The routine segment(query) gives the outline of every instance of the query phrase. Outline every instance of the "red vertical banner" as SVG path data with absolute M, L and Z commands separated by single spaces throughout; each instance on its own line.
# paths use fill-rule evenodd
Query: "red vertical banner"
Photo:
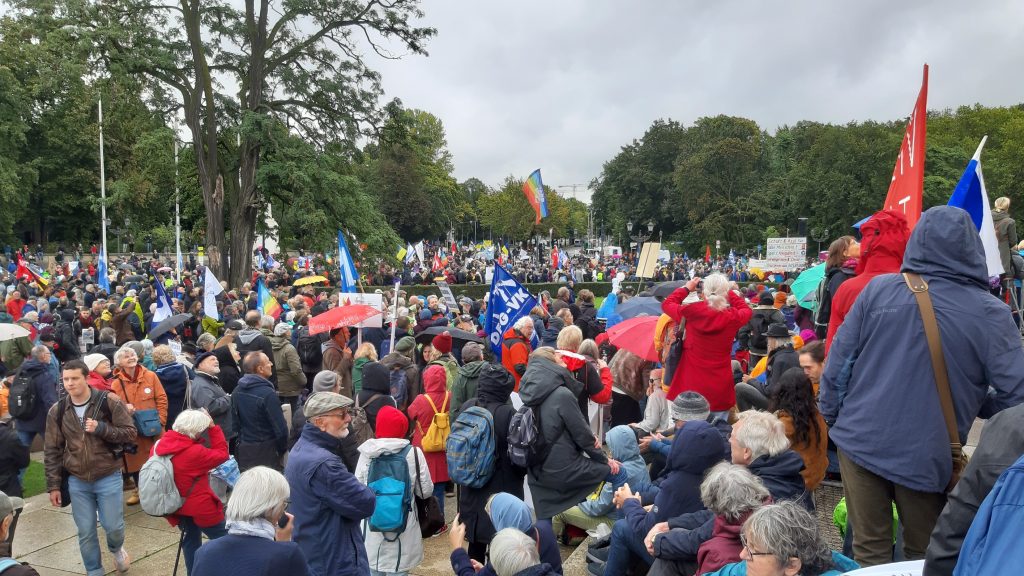
M 550 258 L 551 258 L 551 265 L 553 269 L 557 269 L 559 262 L 559 257 L 558 248 L 552 247 Z
M 706 245 L 705 260 L 705 262 L 710 263 L 711 261 L 711 256 L 710 245 Z
M 922 209 L 923 186 L 925 155 L 927 110 L 928 64 L 924 68 L 922 86 L 908 123 L 896 162 L 887 196 L 882 209 L 899 211 L 906 215 L 909 228 L 913 229 L 920 217 Z

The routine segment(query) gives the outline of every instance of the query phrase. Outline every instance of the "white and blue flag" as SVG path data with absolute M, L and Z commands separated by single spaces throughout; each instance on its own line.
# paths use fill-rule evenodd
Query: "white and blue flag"
M 173 315 L 172 303 L 165 291 L 162 284 L 159 280 L 155 280 L 154 283 L 156 294 L 156 308 L 153 314 L 152 323 L 154 326 L 165 319 Z
M 987 275 L 991 277 L 998 276 L 1004 272 L 1000 255 L 988 197 L 984 182 L 980 160 L 980 155 L 988 136 L 985 136 L 967 167 L 948 201 L 948 205 L 961 208 L 969 213 L 978 231 L 984 247 L 987 267 Z
M 528 314 L 537 305 L 537 301 L 503 266 L 495 264 L 487 308 L 486 323 L 485 329 L 490 346 L 497 359 L 501 360 L 502 352 L 503 335 L 520 318 Z
M 107 264 L 107 259 L 104 251 L 101 251 L 99 255 L 99 260 L 97 270 L 97 285 L 109 295 L 110 293 L 110 287 Z
M 338 234 L 339 266 L 341 281 L 340 286 L 341 292 L 357 292 L 357 282 L 359 276 L 346 243 L 343 232 L 339 229 Z

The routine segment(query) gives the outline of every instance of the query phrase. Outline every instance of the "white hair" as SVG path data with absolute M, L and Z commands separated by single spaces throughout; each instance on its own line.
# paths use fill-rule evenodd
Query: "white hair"
M 251 522 L 261 518 L 274 522 L 284 513 L 290 493 L 289 483 L 280 472 L 264 466 L 257 466 L 242 473 L 236 483 L 225 510 L 226 520 L 231 521 Z
M 514 329 L 521 331 L 524 328 L 528 326 L 532 329 L 534 326 L 533 318 L 528 315 L 522 317 L 514 323 Z
M 262 315 L 260 321 L 260 327 L 272 330 L 274 329 L 275 321 L 274 316 L 266 315 Z
M 43 345 L 37 345 L 31 348 L 30 354 L 33 359 L 41 362 L 44 357 L 48 354 L 50 354 L 50 349 Z
M 770 496 L 762 481 L 745 467 L 722 461 L 709 470 L 700 487 L 701 500 L 708 509 L 717 516 L 722 516 L 732 523 L 736 522 L 745 514 L 762 506 Z
M 775 456 L 789 449 L 790 443 L 785 434 L 784 424 L 773 414 L 755 410 L 748 410 L 737 414 L 738 422 L 733 431 L 740 446 L 750 450 L 754 459 L 764 455 Z
M 802 574 L 821 574 L 833 568 L 832 554 L 828 544 L 823 540 L 816 517 L 799 504 L 791 501 L 785 501 L 778 503 L 764 506 L 755 511 L 745 523 L 743 527 L 743 533 L 748 543 L 753 544 L 756 548 L 772 555 L 780 565 L 785 566 L 793 557 L 800 561 Z
M 212 423 L 212 419 L 206 412 L 199 410 L 183 410 L 176 418 L 171 429 L 194 440 L 209 428 Z
M 119 366 L 122 362 L 122 359 L 129 353 L 136 356 L 138 360 L 138 354 L 129 346 L 125 345 L 120 348 L 114 353 L 114 363 Z
M 722 274 L 711 274 L 703 279 L 703 295 L 709 307 L 715 310 L 723 310 L 729 307 L 729 303 L 726 296 L 729 290 L 730 282 L 726 276 Z
M 490 545 L 490 560 L 497 576 L 513 576 L 526 569 L 540 564 L 539 554 L 536 543 L 528 536 L 516 528 L 506 528 L 499 531 L 492 539 Z

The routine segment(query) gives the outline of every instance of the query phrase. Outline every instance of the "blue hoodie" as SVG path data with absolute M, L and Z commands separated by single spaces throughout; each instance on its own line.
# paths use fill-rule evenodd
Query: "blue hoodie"
M 832 425 L 829 435 L 841 451 L 858 465 L 894 483 L 917 491 L 939 493 L 945 489 L 952 472 L 948 434 L 938 397 L 924 326 L 916 301 L 900 274 L 884 274 L 873 279 L 862 291 L 834 337 L 821 381 L 819 406 L 826 421 Z M 1024 349 L 1007 306 L 989 293 L 983 245 L 969 214 L 960 208 L 940 206 L 927 210 L 915 228 L 906 249 L 902 271 L 920 274 L 926 282 L 940 329 L 943 349 L 962 444 L 976 416 L 987 418 L 1001 410 L 1024 402 Z M 914 439 L 913 450 L 904 442 L 890 439 Z
M 510 494 L 502 492 L 494 495 L 490 502 L 490 517 L 496 532 L 506 528 L 516 528 L 537 541 L 540 558 L 541 562 L 550 564 L 558 574 L 562 572 L 560 552 L 550 522 L 542 522 L 534 526 L 531 511 L 523 501 Z M 487 576 L 483 570 L 477 576 Z
M 628 474 L 626 479 L 632 491 L 644 491 L 652 484 L 645 462 L 640 455 L 636 435 L 630 427 L 622 425 L 610 429 L 606 436 L 606 440 L 611 450 L 612 458 L 620 462 L 622 469 Z M 585 514 L 592 517 L 608 515 L 616 511 L 613 503 L 614 489 L 613 483 L 605 482 L 602 486 L 598 497 L 594 499 L 589 498 L 578 505 L 580 510 Z

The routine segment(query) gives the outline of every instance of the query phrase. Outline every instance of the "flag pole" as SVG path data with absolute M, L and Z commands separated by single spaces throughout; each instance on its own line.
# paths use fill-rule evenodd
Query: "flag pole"
M 980 156 L 983 149 L 987 141 L 987 135 L 984 135 L 972 159 L 980 160 Z
M 178 282 L 181 282 L 181 268 L 182 264 L 181 249 L 181 237 L 180 214 L 179 198 L 178 171 L 179 162 L 177 137 L 173 140 L 174 151 L 175 173 L 175 215 L 176 237 L 176 264 L 175 269 Z
M 394 351 L 395 339 L 396 335 L 397 317 L 398 301 L 399 295 L 400 281 L 396 281 L 395 284 L 393 299 L 393 308 L 391 332 L 389 352 Z
M 103 133 L 103 115 L 102 96 L 100 93 L 99 98 L 98 118 L 99 122 L 99 149 L 101 205 L 101 233 L 102 257 L 106 259 L 109 255 L 107 248 L 107 237 L 106 233 L 107 229 L 105 184 L 104 136 Z

